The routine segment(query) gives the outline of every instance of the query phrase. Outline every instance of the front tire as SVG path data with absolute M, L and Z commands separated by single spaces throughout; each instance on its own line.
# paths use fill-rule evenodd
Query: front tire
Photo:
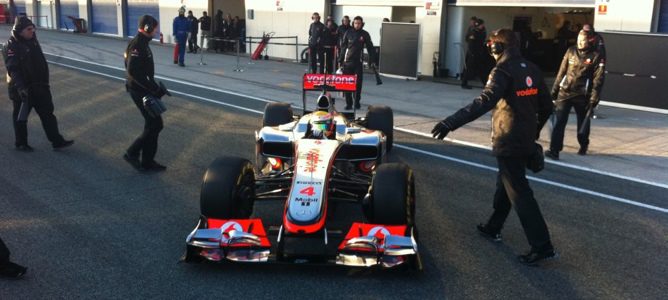
M 249 218 L 252 213 L 255 194 L 255 174 L 253 164 L 248 160 L 236 157 L 219 157 L 208 167 L 201 186 L 200 203 L 201 214 L 207 218 L 226 219 L 242 219 Z
M 379 165 L 372 182 L 370 194 L 371 198 L 366 208 L 366 213 L 371 222 L 375 224 L 392 225 L 402 225 L 415 226 L 415 189 L 414 176 L 412 170 L 406 165 L 402 163 L 388 163 Z
M 293 112 L 291 107 L 289 103 L 272 102 L 267 104 L 264 109 L 263 122 L 262 126 L 277 126 L 291 122 L 293 119 Z
M 367 128 L 369 129 L 382 131 L 386 137 L 386 148 L 387 152 L 390 152 L 393 146 L 393 112 L 391 108 L 387 106 L 383 105 L 373 105 L 368 108 L 368 111 L 366 116 Z

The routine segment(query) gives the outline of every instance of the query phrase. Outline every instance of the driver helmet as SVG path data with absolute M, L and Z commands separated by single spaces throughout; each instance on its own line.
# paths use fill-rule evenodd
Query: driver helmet
M 312 114 L 310 121 L 312 134 L 313 138 L 332 138 L 334 133 L 335 126 L 332 114 L 328 112 L 324 111 L 317 111 Z

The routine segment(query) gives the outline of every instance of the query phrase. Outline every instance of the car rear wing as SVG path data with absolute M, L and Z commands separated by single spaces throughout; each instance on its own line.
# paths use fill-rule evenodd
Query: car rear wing
M 355 93 L 357 89 L 357 75 L 329 74 L 316 74 L 308 73 L 303 75 L 302 93 L 303 109 L 305 115 L 307 111 L 306 106 L 306 91 L 320 91 L 324 93 L 331 92 L 346 92 Z

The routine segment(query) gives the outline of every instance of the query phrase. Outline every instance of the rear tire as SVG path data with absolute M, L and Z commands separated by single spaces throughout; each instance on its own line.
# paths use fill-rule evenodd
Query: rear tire
M 263 122 L 262 126 L 277 126 L 291 122 L 293 119 L 293 114 L 292 109 L 289 103 L 285 103 L 273 102 L 274 103 L 269 103 L 265 106 L 263 118 Z
M 383 105 L 374 105 L 369 107 L 366 117 L 367 127 L 369 129 L 382 131 L 386 137 L 386 148 L 387 152 L 390 152 L 393 146 L 393 112 L 391 108 L 387 106 Z
M 386 225 L 402 225 L 415 226 L 415 186 L 413 173 L 409 166 L 402 163 L 387 163 L 379 165 L 374 176 L 371 187 L 371 198 L 366 208 L 368 217 L 371 223 Z
M 249 218 L 252 213 L 255 194 L 255 174 L 253 164 L 248 160 L 236 157 L 219 157 L 208 167 L 201 186 L 200 203 L 201 214 L 207 218 L 226 219 L 242 219 Z

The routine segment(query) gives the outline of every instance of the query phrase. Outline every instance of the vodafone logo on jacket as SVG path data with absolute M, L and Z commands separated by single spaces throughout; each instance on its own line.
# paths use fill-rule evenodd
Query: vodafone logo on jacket
M 533 84 L 533 80 L 530 76 L 526 76 L 525 81 L 526 85 L 528 88 L 521 90 L 516 91 L 516 95 L 519 97 L 524 97 L 537 95 L 538 93 L 538 89 L 536 88 L 532 88 Z
M 531 87 L 533 85 L 533 81 L 531 77 L 529 76 L 527 76 L 525 80 L 527 87 Z

